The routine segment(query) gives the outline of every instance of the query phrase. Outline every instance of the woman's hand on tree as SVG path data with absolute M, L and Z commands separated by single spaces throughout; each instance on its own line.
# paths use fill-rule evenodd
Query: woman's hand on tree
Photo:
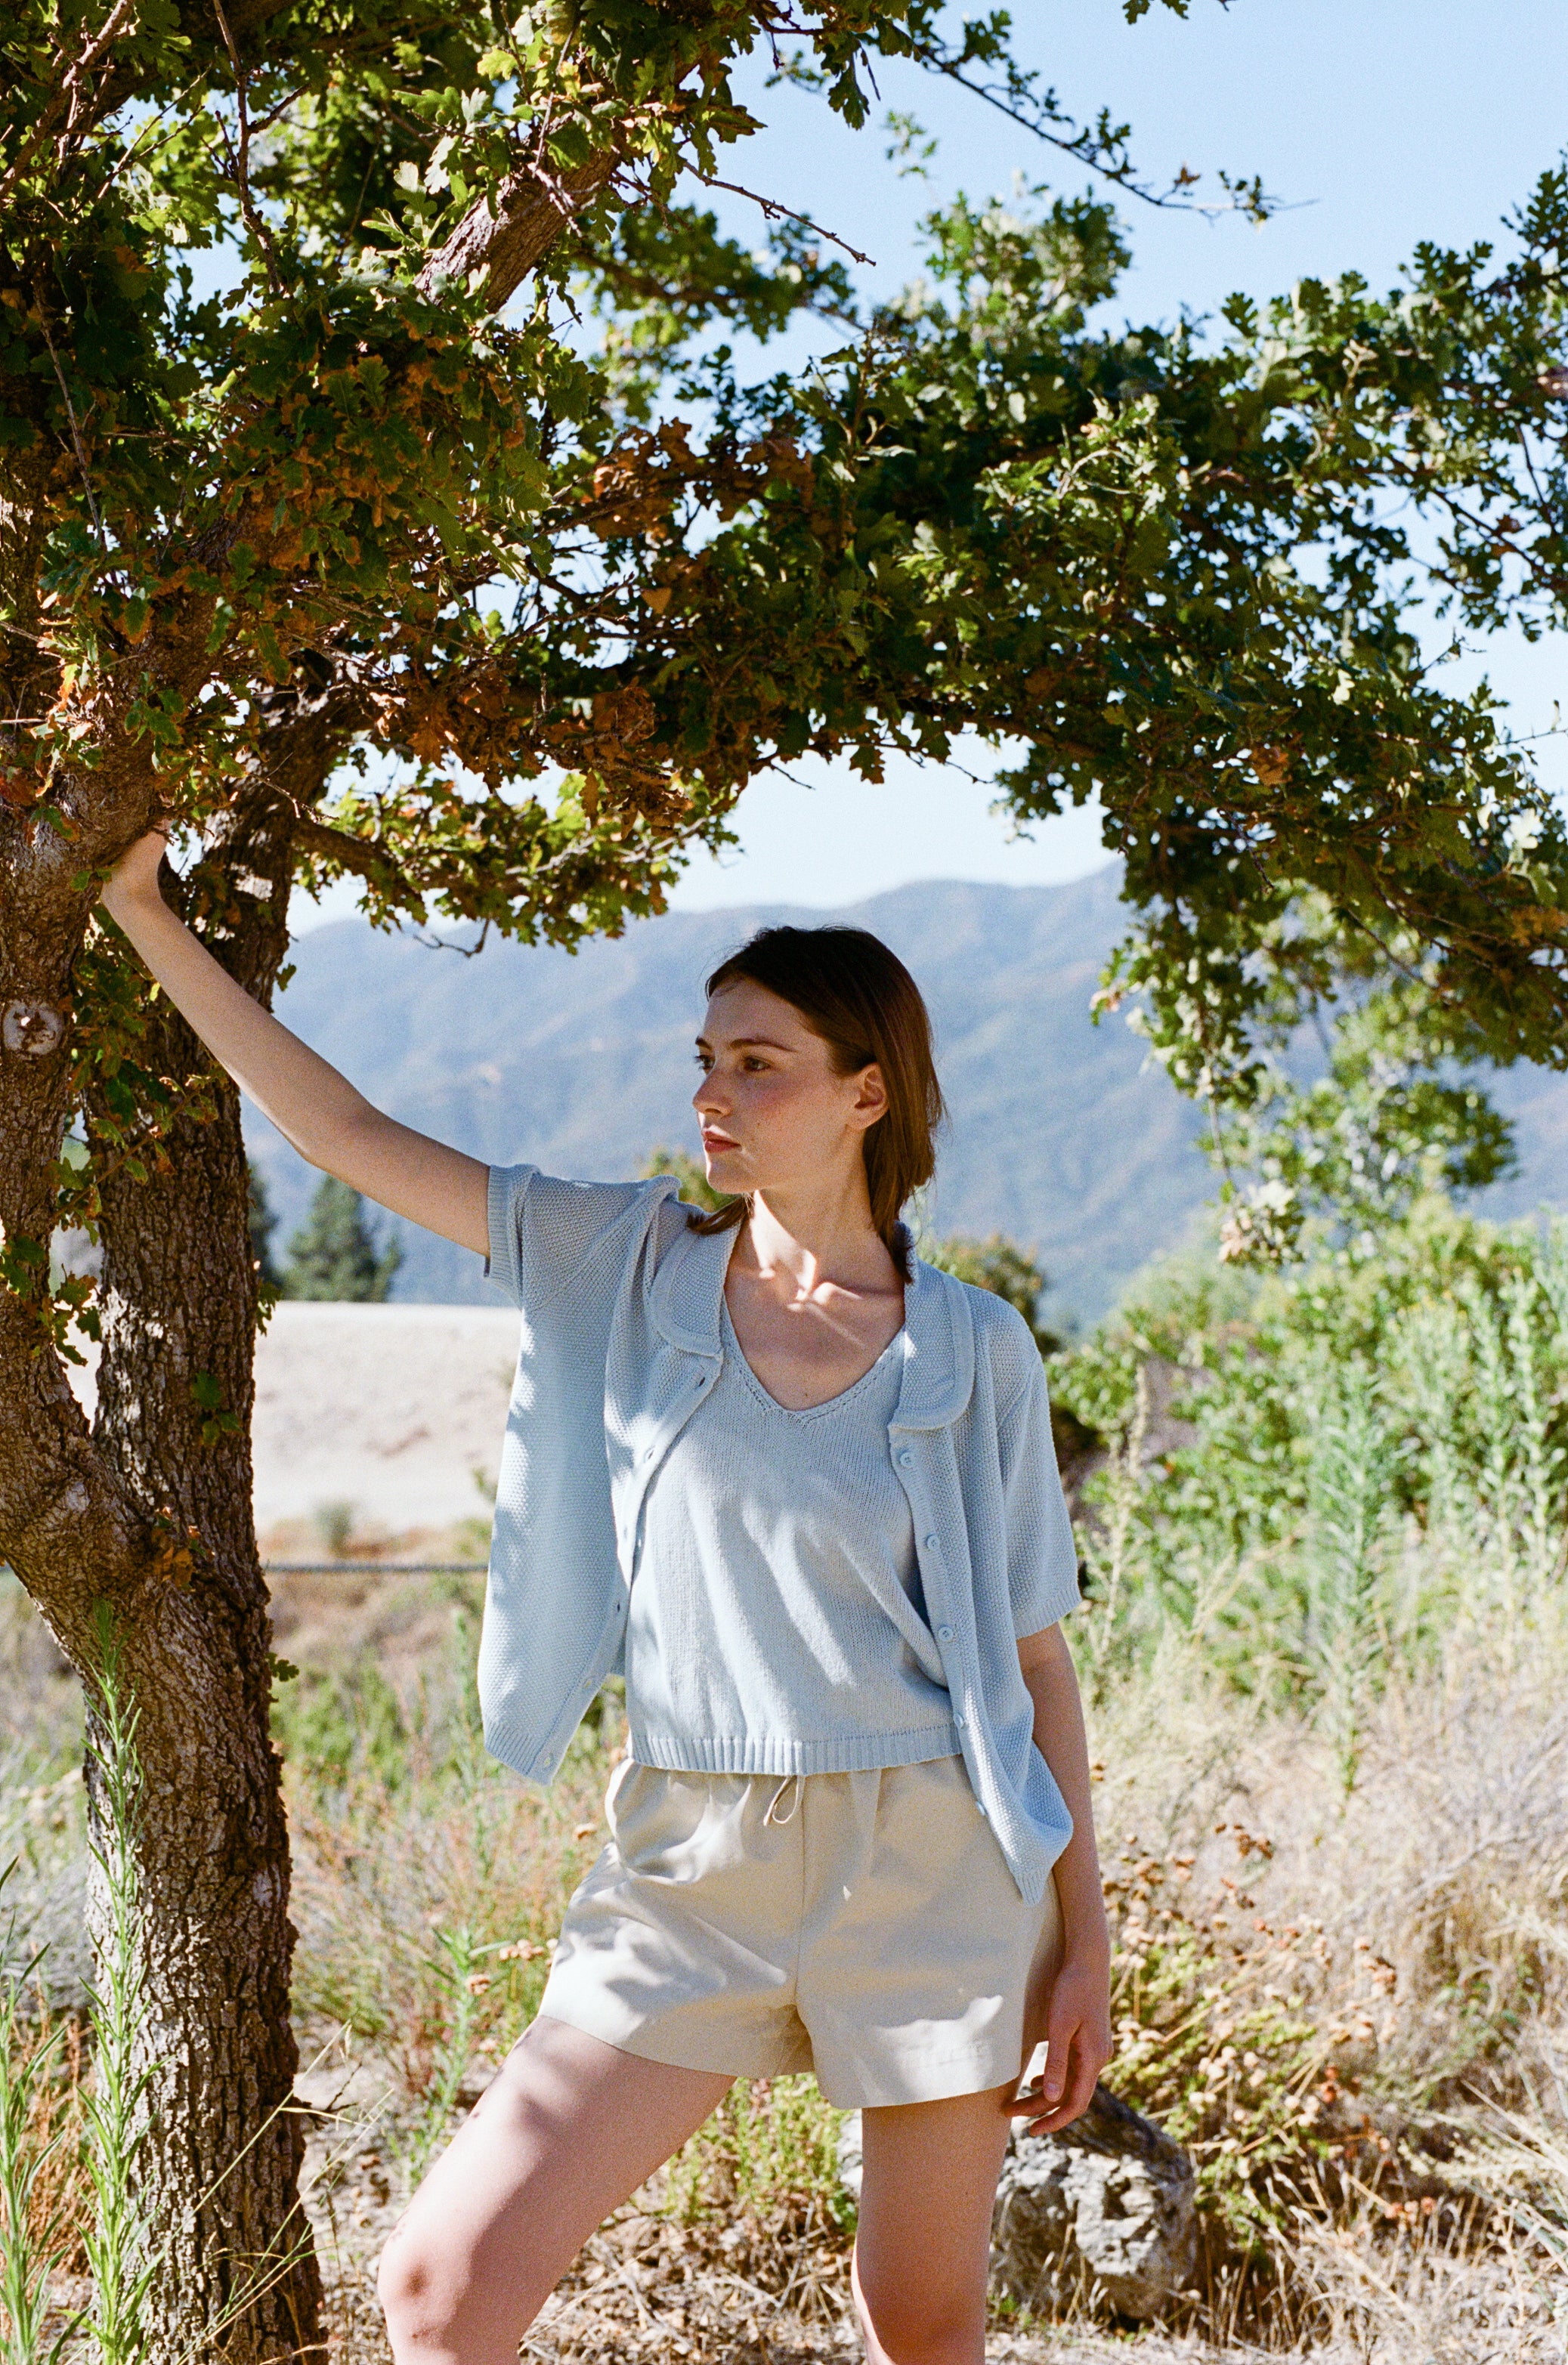
M 101 891 L 100 901 L 112 918 L 119 918 L 120 911 L 138 903 L 162 901 L 158 882 L 160 867 L 168 849 L 169 835 L 167 826 L 161 824 L 136 839 L 119 858 Z

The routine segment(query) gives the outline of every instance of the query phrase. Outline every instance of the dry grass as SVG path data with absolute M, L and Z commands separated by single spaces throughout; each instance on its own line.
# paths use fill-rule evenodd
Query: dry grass
M 1484 2101 L 1514 2105 L 1551 2080 L 1568 2031 L 1568 1633 L 1549 1631 L 1508 1664 L 1493 1659 L 1477 1637 L 1455 1637 L 1430 1679 L 1391 1686 L 1376 1707 L 1356 1788 L 1343 1797 L 1325 1747 L 1305 1724 L 1260 1714 L 1203 1681 L 1195 1649 L 1120 1693 L 1097 1720 L 1096 1748 L 1104 1765 L 1097 1817 L 1106 1839 L 1132 1836 L 1167 1866 L 1190 1857 L 1189 1879 L 1226 1917 L 1225 1945 L 1248 1945 L 1261 1967 L 1289 1928 L 1310 1933 L 1291 1962 L 1292 1986 L 1331 2044 L 1339 2076 L 1433 2114 Z
M 1092 2324 L 995 2323 L 991 2354 L 1046 2365 L 1097 2365 L 1131 2346 L 1143 2365 L 1310 2353 L 1334 2365 L 1564 2365 L 1568 2269 L 1568 1631 L 1547 1625 L 1510 1654 L 1474 1629 L 1453 1635 L 1428 1676 L 1387 1689 L 1370 1718 L 1359 1781 L 1345 1798 L 1327 1745 L 1305 1724 L 1248 1705 L 1206 1670 L 1199 1644 L 1173 1642 L 1147 1675 L 1120 1681 L 1094 1717 L 1099 1820 L 1114 1877 L 1121 2057 L 1111 2082 L 1160 2113 L 1200 2159 L 1208 2227 L 1200 2289 L 1167 2325 L 1127 2337 Z M 621 1730 L 612 1706 L 547 1796 L 524 1790 L 485 1757 L 472 1720 L 470 1604 L 384 1597 L 326 1636 L 280 1704 L 297 1855 L 297 2002 L 314 2108 L 310 2204 L 328 2274 L 340 2365 L 386 2365 L 372 2293 L 373 2263 L 417 2166 L 533 2012 L 563 1903 L 600 1843 L 600 1795 Z M 832 2170 L 835 2121 L 807 2079 L 738 2093 L 672 2168 L 594 2239 L 528 2343 L 539 2359 L 692 2358 L 700 2365 L 825 2360 L 857 2353 L 846 2285 L 849 2216 Z M 31 1933 L 59 1940 L 62 1999 L 79 1972 L 80 1798 L 69 1773 L 74 1715 L 23 1609 L 0 1600 L 4 1850 L 15 1854 Z
M 1428 1676 L 1390 1686 L 1372 1711 L 1357 1786 L 1345 1796 L 1327 1744 L 1307 1724 L 1255 1710 L 1205 1674 L 1198 1644 L 1174 1642 L 1147 1677 L 1118 1687 L 1095 1719 L 1099 1823 L 1112 1863 L 1122 2054 L 1110 2080 L 1159 2114 L 1194 2152 L 1210 2211 L 1204 2287 L 1190 2320 L 1196 2330 L 1387 2360 L 1562 2358 L 1568 2216 L 1568 1624 L 1554 1616 L 1509 1653 L 1473 1628 L 1455 1632 Z M 1163 2012 L 1149 1990 L 1173 1965 L 1189 1974 Z

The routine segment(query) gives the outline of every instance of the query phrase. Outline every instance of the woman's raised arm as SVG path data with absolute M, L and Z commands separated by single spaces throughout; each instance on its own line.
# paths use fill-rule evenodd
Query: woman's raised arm
M 386 1117 L 235 982 L 163 902 L 157 880 L 166 837 L 153 831 L 129 849 L 104 889 L 101 902 L 207 1048 L 305 1159 L 397 1213 L 482 1254 L 487 1252 L 487 1166 Z

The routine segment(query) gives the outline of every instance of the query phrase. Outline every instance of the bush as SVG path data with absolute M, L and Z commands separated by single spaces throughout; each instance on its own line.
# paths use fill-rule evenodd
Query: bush
M 1568 1228 L 1493 1227 L 1428 1197 L 1370 1253 L 1338 1250 L 1264 1279 L 1176 1260 L 1133 1292 L 1122 1311 L 1084 1343 L 1051 1360 L 1053 1393 L 1108 1449 L 1085 1494 L 1081 1540 L 1098 1606 L 1085 1624 L 1092 1679 L 1103 1684 L 1148 1657 L 1167 1631 L 1199 1633 L 1237 1687 L 1282 1707 L 1310 1699 L 1335 1727 L 1342 1779 L 1352 1782 L 1366 1698 L 1393 1667 L 1431 1666 L 1458 1622 L 1483 1621 L 1517 1649 L 1562 1575 L 1568 1517 Z

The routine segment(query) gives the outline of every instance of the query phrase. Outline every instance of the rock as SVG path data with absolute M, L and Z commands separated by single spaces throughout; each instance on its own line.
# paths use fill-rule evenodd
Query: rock
M 1117 2315 L 1146 2320 L 1188 2282 L 1196 2252 L 1195 2176 L 1192 2163 L 1172 2139 L 1100 2085 L 1085 2116 L 1058 2135 L 1015 2135 L 1000 2180 L 993 2220 L 992 2284 L 1025 2306 L 1048 2314 L 1083 2286 Z
M 860 2112 L 847 2113 L 841 2124 L 837 2146 L 837 2166 L 841 2182 L 858 2202 L 861 2191 L 863 2158 Z

